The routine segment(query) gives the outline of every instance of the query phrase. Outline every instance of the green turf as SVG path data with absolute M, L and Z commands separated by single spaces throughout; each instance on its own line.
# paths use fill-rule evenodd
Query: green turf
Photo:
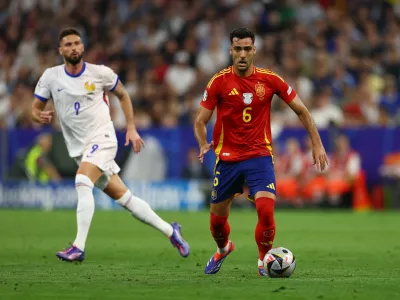
M 400 299 L 400 214 L 390 213 L 374 213 L 358 214 L 343 212 L 278 211 L 276 215 L 277 233 L 275 244 L 287 247 L 294 252 L 298 263 L 294 275 L 288 279 L 259 278 L 256 274 L 257 253 L 252 232 L 256 222 L 254 211 L 233 211 L 230 219 L 232 232 L 231 237 L 236 245 L 236 250 L 225 262 L 219 274 L 210 276 L 203 275 L 204 266 L 216 247 L 209 234 L 208 213 L 160 213 L 167 220 L 178 220 L 183 226 L 183 233 L 191 245 L 192 252 L 189 258 L 183 260 L 161 234 L 131 218 L 126 212 L 96 212 L 87 245 L 87 260 L 81 264 L 70 264 L 55 260 L 55 252 L 72 240 L 75 234 L 75 215 L 73 211 L 60 211 L 52 212 L 0 210 L 0 299 L 261 299 Z

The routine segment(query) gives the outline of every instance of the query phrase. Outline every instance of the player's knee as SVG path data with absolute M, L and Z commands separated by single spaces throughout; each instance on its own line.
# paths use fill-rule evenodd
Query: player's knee
M 222 230 L 225 226 L 228 220 L 228 216 L 218 216 L 214 214 L 211 213 L 210 216 L 210 230 L 213 232 Z
M 81 174 L 77 174 L 75 178 L 75 186 L 77 190 L 78 190 L 82 188 L 88 188 L 93 189 L 94 184 L 93 183 L 89 177 L 85 175 Z

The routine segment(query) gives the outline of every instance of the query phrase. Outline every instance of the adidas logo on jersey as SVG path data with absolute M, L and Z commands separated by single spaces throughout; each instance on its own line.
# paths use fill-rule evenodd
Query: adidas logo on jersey
M 239 95 L 238 90 L 237 92 L 236 88 L 233 88 L 229 94 L 230 95 Z
M 273 190 L 275 190 L 275 186 L 274 183 L 272 183 L 268 185 L 267 184 L 267 188 L 269 188 Z

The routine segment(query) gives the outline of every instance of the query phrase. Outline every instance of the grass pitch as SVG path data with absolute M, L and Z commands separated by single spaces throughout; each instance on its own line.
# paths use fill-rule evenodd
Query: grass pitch
M 191 245 L 191 255 L 186 259 L 181 258 L 166 238 L 154 230 L 131 218 L 127 212 L 96 211 L 86 247 L 86 261 L 80 265 L 56 261 L 55 252 L 66 246 L 67 241 L 73 241 L 75 234 L 75 211 L 57 211 L 53 212 L 0 210 L 0 299 L 201 299 L 335 299 L 400 299 L 400 213 L 365 213 L 306 211 L 280 211 L 276 212 L 277 233 L 274 246 L 285 246 L 293 252 L 297 261 L 297 269 L 290 279 L 271 279 L 258 277 L 256 268 L 257 252 L 253 234 L 256 221 L 255 211 L 233 211 L 230 218 L 231 228 L 231 238 L 235 243 L 236 249 L 225 262 L 220 272 L 216 275 L 203 274 L 205 264 L 216 248 L 209 232 L 208 212 L 188 213 L 161 212 L 161 216 L 170 221 L 177 220 L 182 224 L 184 236 Z

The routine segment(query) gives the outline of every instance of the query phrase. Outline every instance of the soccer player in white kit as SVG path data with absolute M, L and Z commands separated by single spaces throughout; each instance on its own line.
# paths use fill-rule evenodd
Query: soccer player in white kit
M 138 153 L 144 144 L 134 125 L 134 115 L 131 100 L 123 85 L 116 74 L 106 66 L 87 63 L 82 60 L 84 49 L 80 34 L 76 29 L 70 28 L 62 31 L 59 37 L 59 52 L 64 58 L 64 64 L 46 69 L 37 84 L 32 109 L 32 116 L 35 121 L 45 125 L 51 123 L 54 111 L 45 110 L 48 99 L 52 97 L 69 154 L 76 161 L 79 166 L 75 179 L 75 184 L 78 196 L 77 211 L 77 233 L 74 243 L 68 248 L 55 254 L 58 258 L 65 261 L 83 261 L 85 257 L 85 245 L 95 208 L 93 189 L 94 185 L 102 190 L 119 204 L 131 212 L 134 217 L 157 229 L 170 239 L 173 246 L 177 248 L 181 256 L 187 257 L 190 251 L 189 244 L 182 238 L 178 222 L 169 224 L 158 216 L 145 201 L 133 195 L 124 184 L 118 174 L 120 169 L 114 160 L 117 152 L 117 140 L 114 127 L 110 115 L 109 105 L 106 95 L 107 91 L 113 92 L 119 99 L 127 121 L 126 146 L 132 143 L 134 151 Z

